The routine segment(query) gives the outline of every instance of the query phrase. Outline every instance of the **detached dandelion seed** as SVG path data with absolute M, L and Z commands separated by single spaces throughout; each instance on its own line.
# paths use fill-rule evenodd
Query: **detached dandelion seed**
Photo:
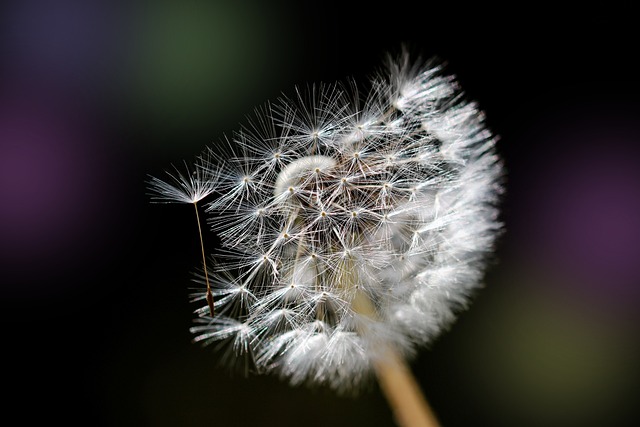
M 197 164 L 192 172 L 185 162 L 185 169 L 183 173 L 175 166 L 175 172 L 167 172 L 171 180 L 165 181 L 152 176 L 149 181 L 149 188 L 152 200 L 157 202 L 172 203 L 182 203 L 193 204 L 195 212 L 198 229 L 206 287 L 205 296 L 209 309 L 209 313 L 213 316 L 214 312 L 214 301 L 208 276 L 208 272 L 200 219 L 198 209 L 198 202 L 212 193 L 215 187 L 214 169 L 206 168 L 202 168 L 202 164 Z
M 400 426 L 437 425 L 405 362 L 452 324 L 458 312 L 466 307 L 482 277 L 486 259 L 501 228 L 497 206 L 501 192 L 502 165 L 494 150 L 496 139 L 486 127 L 477 104 L 467 101 L 455 80 L 438 61 L 412 62 L 405 52 L 372 79 L 366 96 L 354 82 L 311 88 L 257 110 L 254 118 L 215 151 L 212 147 L 197 162 L 194 175 L 172 174 L 172 183 L 152 178 L 149 185 L 157 199 L 195 204 L 215 191 L 216 195 L 205 208 L 224 247 L 211 274 L 204 265 L 206 289 L 196 299 L 209 305 L 196 310 L 198 325 L 192 328 L 197 343 L 229 342 L 230 359 L 249 360 L 258 373 L 276 373 L 293 384 L 320 384 L 342 392 L 355 391 L 376 375 Z

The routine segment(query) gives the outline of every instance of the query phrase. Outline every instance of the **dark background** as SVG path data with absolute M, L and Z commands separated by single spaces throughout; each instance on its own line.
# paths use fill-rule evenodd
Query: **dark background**
M 418 355 L 411 368 L 444 426 L 630 426 L 638 423 L 640 286 L 640 149 L 638 40 L 635 13 L 612 3 L 559 10 L 556 4 L 517 4 L 495 8 L 431 2 L 329 3 L 203 1 L 103 2 L 98 1 L 4 1 L 0 7 L 0 315 L 2 324 L 2 417 L 18 425 L 45 423 L 96 426 L 356 426 L 390 426 L 393 417 L 376 387 L 357 398 L 338 397 L 326 389 L 291 388 L 274 377 L 242 377 L 217 366 L 215 351 L 191 344 L 192 305 L 188 301 L 191 273 L 198 265 L 199 245 L 191 207 L 151 205 L 144 191 L 147 174 L 160 175 L 170 164 L 189 159 L 236 128 L 255 107 L 302 84 L 366 77 L 404 42 L 425 57 L 440 56 L 486 113 L 509 172 L 503 210 L 506 229 L 482 290 L 451 330 Z M 206 234 L 204 243 L 213 251 L 215 236 Z

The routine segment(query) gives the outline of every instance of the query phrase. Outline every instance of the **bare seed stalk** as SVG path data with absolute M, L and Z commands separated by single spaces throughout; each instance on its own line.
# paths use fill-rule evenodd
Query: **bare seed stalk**
M 206 285 L 206 299 L 210 312 L 210 316 L 214 316 L 214 301 L 208 276 L 207 266 L 202 233 L 197 204 L 197 202 L 193 203 L 195 210 L 199 235 L 201 249 L 202 259 Z

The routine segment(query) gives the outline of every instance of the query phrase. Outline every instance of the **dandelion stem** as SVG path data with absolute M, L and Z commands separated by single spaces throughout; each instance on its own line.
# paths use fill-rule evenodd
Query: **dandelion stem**
M 438 422 L 419 386 L 402 356 L 390 346 L 384 343 L 380 343 L 382 348 L 379 357 L 374 359 L 374 367 L 380 387 L 388 402 L 400 427 L 440 427 Z M 378 313 L 371 300 L 363 290 L 357 289 L 351 304 L 355 312 L 372 319 L 378 319 Z M 350 268 L 343 273 L 347 282 L 351 281 L 351 286 L 356 286 L 352 271 Z M 360 332 L 366 334 L 366 329 Z
M 208 275 L 208 271 L 206 263 L 206 259 L 202 234 L 197 202 L 193 203 L 195 209 L 201 248 L 202 259 L 206 285 L 206 300 L 210 310 L 210 315 L 213 316 L 214 314 L 214 304 L 213 297 L 209 280 Z
M 394 413 L 398 425 L 404 427 L 436 427 L 440 425 L 405 361 L 393 349 L 388 348 L 382 359 L 373 363 L 381 389 L 388 401 Z

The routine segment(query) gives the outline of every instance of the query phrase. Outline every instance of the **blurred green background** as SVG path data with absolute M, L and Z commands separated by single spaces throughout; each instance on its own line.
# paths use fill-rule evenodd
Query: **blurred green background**
M 376 387 L 357 398 L 338 397 L 323 389 L 292 388 L 273 377 L 242 377 L 217 366 L 215 351 L 191 344 L 192 307 L 188 301 L 191 272 L 198 266 L 199 250 L 195 224 L 189 207 L 151 205 L 145 193 L 147 174 L 158 175 L 172 163 L 188 160 L 235 129 L 254 108 L 302 84 L 368 77 L 388 51 L 396 52 L 403 42 L 425 57 L 440 56 L 486 112 L 508 170 L 507 192 L 502 210 L 506 228 L 483 288 L 455 325 L 412 363 L 413 370 L 444 427 L 463 426 L 631 426 L 640 423 L 637 407 L 640 390 L 640 171 L 639 68 L 635 60 L 637 39 L 631 12 L 620 8 L 560 11 L 536 4 L 519 11 L 430 3 L 325 3 L 214 1 L 56 1 L 4 1 L 0 7 L 0 306 L 3 341 L 3 417 L 24 425 L 55 422 L 87 426 L 391 426 L 393 417 Z M 205 235 L 205 242 L 213 251 L 215 236 Z

